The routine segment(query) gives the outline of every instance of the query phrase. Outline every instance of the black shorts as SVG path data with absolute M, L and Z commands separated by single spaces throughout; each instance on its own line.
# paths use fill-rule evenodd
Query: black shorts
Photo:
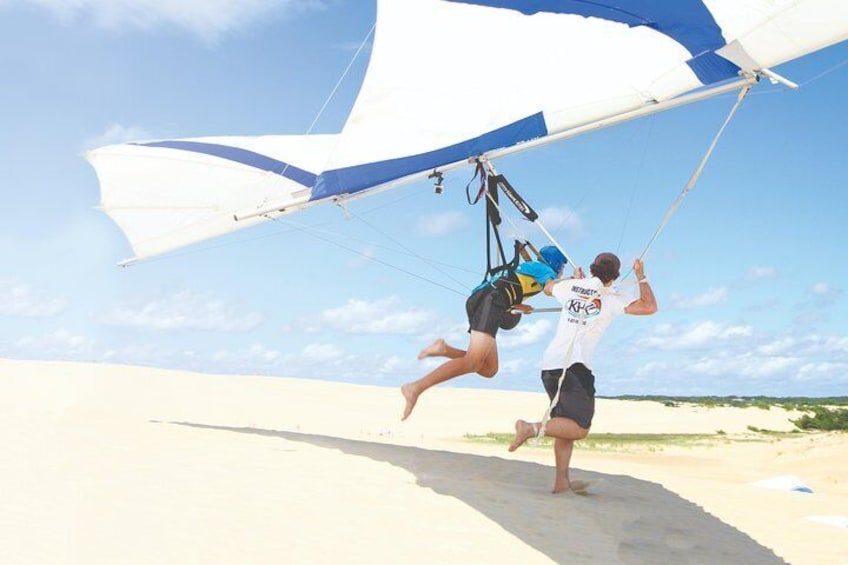
M 510 307 L 507 299 L 502 291 L 494 287 L 484 287 L 473 294 L 466 300 L 466 308 L 469 324 L 469 330 L 479 331 L 495 337 L 499 329 L 512 329 L 518 322 L 521 314 L 513 314 L 508 311 Z
M 559 398 L 551 413 L 551 417 L 561 417 L 568 418 L 576 422 L 581 428 L 590 429 L 595 409 L 595 398 L 594 376 L 590 370 L 581 363 L 575 363 L 569 367 L 562 385 Z M 551 401 L 557 393 L 559 379 L 562 374 L 561 369 L 554 370 L 543 370 L 541 376 L 543 384 Z

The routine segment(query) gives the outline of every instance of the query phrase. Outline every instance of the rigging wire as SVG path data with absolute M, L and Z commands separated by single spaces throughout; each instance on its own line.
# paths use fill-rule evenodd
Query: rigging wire
M 328 237 L 332 236 L 349 241 L 354 241 L 367 243 L 390 252 L 411 256 L 416 255 L 400 249 L 367 241 L 363 239 L 353 238 L 346 234 L 341 234 L 326 230 L 320 227 L 339 223 L 339 219 L 328 221 L 306 226 L 305 229 L 289 225 L 285 228 L 269 234 L 257 235 L 246 237 L 233 241 L 211 244 L 198 248 L 172 252 L 167 254 L 143 259 L 145 264 L 203 253 L 228 247 L 250 243 L 256 241 L 302 232 L 306 229 L 314 230 L 314 232 L 321 233 Z M 379 210 L 396 205 L 410 198 L 420 196 L 424 192 L 412 192 L 403 196 L 361 212 L 364 215 L 371 214 Z M 425 261 L 470 274 L 477 274 L 477 272 L 464 267 L 447 263 L 432 259 L 425 258 Z
M 663 219 L 639 257 L 640 260 L 644 259 L 651 247 L 677 210 L 684 199 L 694 187 L 700 177 L 720 138 L 751 88 L 750 84 L 741 89 L 737 96 L 737 99 L 725 120 L 713 139 L 702 159 L 683 189 L 669 209 Z M 632 269 L 621 279 L 623 280 L 632 273 Z
M 330 93 L 306 132 L 306 136 L 310 134 L 328 105 L 335 95 L 341 84 L 352 67 L 354 63 L 374 32 L 376 25 L 376 21 L 375 21 L 356 51 L 334 87 Z
M 335 95 L 354 63 L 374 32 L 376 25 L 375 21 L 361 43 L 329 94 L 304 135 L 310 135 L 325 110 Z M 282 177 L 291 165 L 290 163 L 286 163 L 282 171 L 279 173 Z
M 575 264 L 573 260 L 565 250 L 564 246 L 562 246 L 545 226 L 539 216 L 536 219 L 531 221 L 547 238 L 547 239 L 563 253 L 568 263 L 574 268 Z M 520 232 L 517 226 L 508 215 L 504 215 L 502 209 L 487 190 L 485 194 L 489 200 L 500 212 L 502 217 L 506 218 L 516 232 Z M 490 160 L 486 159 L 485 162 L 486 167 L 491 175 L 496 175 L 498 174 L 494 166 Z
M 848 65 L 848 59 L 846 59 L 841 62 L 836 64 L 806 80 L 797 83 L 799 88 L 808 86 L 812 83 L 817 81 L 847 65 Z M 787 88 L 780 86 L 773 86 L 772 88 L 760 89 L 750 94 L 752 96 L 770 95 L 785 92 Z
M 826 76 L 847 65 L 848 65 L 848 59 L 845 60 L 830 68 L 799 84 L 799 86 L 805 86 Z
M 621 248 L 631 212 L 634 204 L 639 181 L 642 177 L 645 162 L 647 157 L 648 149 L 652 135 L 656 113 L 650 116 L 647 134 L 643 147 L 642 154 L 633 183 L 629 203 L 627 208 L 618 243 L 615 251 L 619 253 Z
M 415 257 L 433 268 L 440 273 L 463 287 L 468 286 L 462 281 L 460 281 L 445 271 L 438 267 L 434 261 L 431 261 L 419 254 L 386 232 L 378 228 L 365 220 L 345 207 L 345 211 L 368 227 L 382 236 L 388 239 Z
M 315 233 L 316 230 L 311 230 L 308 226 L 299 225 L 303 232 L 315 238 L 331 244 L 361 256 L 367 259 L 383 265 L 423 281 L 442 288 L 461 296 L 465 296 L 466 292 L 461 292 L 455 289 L 402 268 L 357 250 L 353 248 Z M 270 218 L 272 221 L 293 226 L 298 226 L 293 222 L 279 218 Z

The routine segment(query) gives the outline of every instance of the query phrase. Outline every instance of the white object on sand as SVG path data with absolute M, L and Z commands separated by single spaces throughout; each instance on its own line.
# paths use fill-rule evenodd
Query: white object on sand
M 755 486 L 779 490 L 792 491 L 807 493 L 813 493 L 812 489 L 801 481 L 799 478 L 792 475 L 783 475 L 751 483 Z

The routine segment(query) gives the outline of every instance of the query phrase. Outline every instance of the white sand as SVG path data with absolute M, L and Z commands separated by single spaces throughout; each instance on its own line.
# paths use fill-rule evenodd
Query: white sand
M 398 390 L 291 379 L 213 376 L 133 367 L 0 360 L 0 563 L 158 564 L 369 563 L 643 563 L 716 562 L 848 564 L 848 529 L 804 518 L 848 515 L 848 437 L 844 434 L 801 434 L 796 438 L 753 443 L 631 452 L 575 451 L 573 478 L 599 481 L 588 496 L 548 494 L 554 477 L 550 450 L 527 446 L 510 455 L 504 447 L 464 441 L 463 434 L 511 430 L 513 419 L 539 417 L 547 402 L 542 394 L 444 388 L 426 392 L 409 421 L 399 422 L 403 402 Z M 792 429 L 784 410 L 671 408 L 655 403 L 600 400 L 593 432 L 712 433 L 719 429 L 736 438 L 751 426 L 770 430 Z M 752 482 L 782 474 L 794 474 L 815 490 L 814 495 L 752 487 Z

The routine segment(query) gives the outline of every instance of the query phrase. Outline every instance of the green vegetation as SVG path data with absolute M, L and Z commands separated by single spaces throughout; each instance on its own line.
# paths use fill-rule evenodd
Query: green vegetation
M 490 432 L 484 435 L 465 434 L 464 438 L 476 443 L 482 443 L 506 446 L 510 444 L 515 436 L 509 433 L 498 433 Z M 550 447 L 554 441 L 550 438 L 544 437 L 539 439 L 538 447 Z M 532 438 L 524 445 L 529 446 L 533 446 L 536 444 Z
M 789 434 L 795 434 L 800 433 L 800 430 L 794 429 L 788 432 L 782 431 L 778 431 L 760 428 L 750 425 L 746 427 L 750 431 L 754 433 L 764 434 L 774 436 L 785 436 Z
M 708 407 L 737 407 L 742 408 L 755 407 L 768 410 L 772 407 L 779 407 L 789 411 L 807 412 L 808 414 L 791 421 L 801 430 L 848 431 L 848 397 L 809 397 L 727 396 L 723 397 L 709 396 L 676 397 L 647 395 L 643 396 L 625 395 L 614 397 L 603 397 L 611 399 L 660 402 L 667 407 L 675 408 L 683 404 Z M 771 434 L 778 433 L 749 426 L 749 430 L 756 433 Z
M 835 430 L 848 431 L 848 409 L 830 409 L 826 407 L 811 407 L 812 414 L 807 414 L 798 419 L 792 421 L 795 425 L 804 430 L 812 430 L 835 431 Z
M 709 407 L 738 407 L 742 408 L 755 407 L 767 410 L 774 406 L 781 407 L 787 410 L 812 410 L 817 407 L 848 407 L 848 397 L 780 397 L 758 396 L 659 396 L 647 395 L 643 396 L 629 395 L 611 397 L 603 397 L 622 400 L 649 401 L 659 402 L 669 407 L 676 407 L 683 403 Z
M 712 434 L 591 434 L 577 445 L 581 448 L 600 451 L 626 451 L 637 450 L 658 451 L 668 447 L 684 447 L 707 446 L 722 443 L 726 443 L 726 439 Z
M 670 448 L 707 447 L 737 443 L 756 443 L 771 442 L 784 438 L 795 437 L 803 432 L 797 429 L 788 432 L 771 430 L 748 426 L 748 431 L 755 435 L 731 435 L 721 429 L 712 434 L 626 434 L 604 433 L 592 434 L 575 444 L 575 449 L 602 452 L 655 452 Z M 512 442 L 515 434 L 490 432 L 484 435 L 465 434 L 465 439 L 472 442 L 506 446 Z M 848 410 L 840 410 L 838 416 L 834 416 L 832 411 L 822 410 L 832 414 L 819 417 L 815 422 L 823 426 L 830 422 L 827 418 L 837 417 L 842 428 L 808 426 L 803 429 L 818 430 L 826 430 L 843 429 L 848 420 Z M 543 437 L 536 444 L 532 438 L 525 444 L 525 448 L 550 448 L 553 442 L 551 438 Z M 806 417 L 796 421 L 796 425 L 802 426 L 798 423 Z
M 599 451 L 660 451 L 665 448 L 674 447 L 685 447 L 706 446 L 729 443 L 730 441 L 723 432 L 713 434 L 590 434 L 587 438 L 576 443 L 576 448 L 581 449 Z M 483 435 L 466 434 L 465 438 L 473 442 L 500 445 L 510 445 L 515 435 L 507 433 L 488 433 Z M 548 438 L 541 438 L 537 447 L 546 448 L 552 446 L 552 440 Z M 531 438 L 525 445 L 529 447 L 536 446 Z M 759 441 L 750 439 L 737 441 Z

